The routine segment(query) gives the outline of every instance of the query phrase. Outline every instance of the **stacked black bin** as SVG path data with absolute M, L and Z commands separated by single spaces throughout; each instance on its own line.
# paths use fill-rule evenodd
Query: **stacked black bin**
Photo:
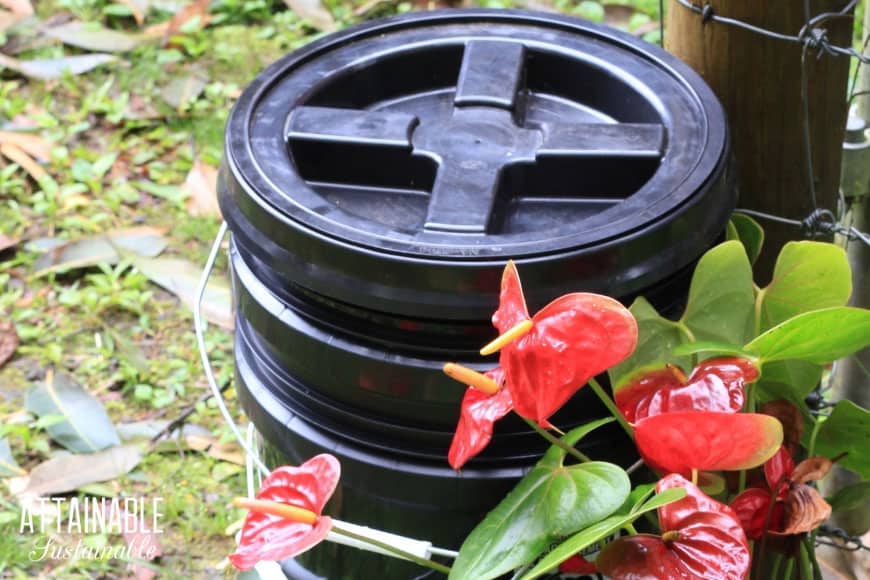
M 517 262 L 532 312 L 566 291 L 596 291 L 627 301 L 642 293 L 665 311 L 681 307 L 692 265 L 720 236 L 735 201 L 723 111 L 708 87 L 687 67 L 658 48 L 608 28 L 560 16 L 519 11 L 468 10 L 422 13 L 368 23 L 326 37 L 270 65 L 246 90 L 229 119 L 219 186 L 221 209 L 232 230 L 231 259 L 237 312 L 236 363 L 240 401 L 267 443 L 273 463 L 299 463 L 316 453 L 333 452 L 344 469 L 340 487 L 328 510 L 338 518 L 455 547 L 533 462 L 543 447 L 519 420 L 500 421 L 493 444 L 458 475 L 449 469 L 445 458 L 464 390 L 439 371 L 448 359 L 483 369 L 497 362 L 480 360 L 476 350 L 495 335 L 489 320 L 497 304 L 500 273 L 508 258 Z M 293 577 L 363 578 L 417 578 L 427 571 L 409 564 L 325 543 L 294 562 Z M 604 413 L 590 392 L 582 391 L 553 419 L 563 429 Z M 599 458 L 619 459 L 611 430 L 591 439 L 587 452 Z

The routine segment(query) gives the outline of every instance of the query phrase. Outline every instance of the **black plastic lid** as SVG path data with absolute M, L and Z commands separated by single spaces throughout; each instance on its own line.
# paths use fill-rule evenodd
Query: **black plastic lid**
M 522 11 L 467 10 L 422 13 L 369 23 L 329 36 L 283 58 L 263 72 L 242 96 L 229 119 L 220 188 L 221 206 L 238 244 L 291 283 L 338 300 L 374 310 L 420 317 L 485 319 L 497 300 L 499 272 L 507 259 L 517 260 L 533 307 L 560 293 L 580 289 L 626 297 L 660 281 L 698 257 L 722 231 L 736 196 L 725 175 L 728 156 L 724 113 L 711 91 L 689 68 L 656 47 L 619 32 L 576 19 Z

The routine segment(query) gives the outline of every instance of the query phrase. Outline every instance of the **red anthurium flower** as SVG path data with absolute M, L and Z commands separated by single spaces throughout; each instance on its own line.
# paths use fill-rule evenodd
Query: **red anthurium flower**
M 635 428 L 635 440 L 639 451 L 645 462 L 654 469 L 667 473 L 678 473 L 688 478 L 694 469 L 707 471 L 748 469 L 762 464 L 776 453 L 782 443 L 783 437 L 782 426 L 776 418 L 761 414 L 709 412 L 700 411 L 696 412 L 677 412 L 651 416 L 637 421 Z
M 461 404 L 461 413 L 448 455 L 448 461 L 452 468 L 458 470 L 471 458 L 476 455 L 486 447 L 492 438 L 494 422 L 508 414 L 513 408 L 510 392 L 506 388 L 499 388 L 494 394 L 485 392 L 473 386 L 469 386 Z M 499 367 L 484 374 L 491 379 L 500 387 L 504 380 L 504 374 Z
M 657 536 L 644 534 L 622 537 L 607 545 L 596 560 L 598 570 L 616 580 L 628 579 L 670 580 L 682 578 L 741 580 L 747 576 L 750 566 L 750 552 L 747 539 L 733 511 L 726 505 L 709 498 L 694 485 L 677 474 L 671 474 L 660 480 L 656 487 L 658 492 L 677 487 L 686 489 L 687 497 L 657 509 L 663 535 Z
M 313 547 L 327 536 L 331 527 L 331 518 L 319 514 L 334 491 L 340 476 L 340 465 L 336 458 L 326 453 L 314 457 L 298 467 L 285 466 L 277 468 L 264 480 L 255 501 L 242 499 L 237 504 L 250 509 L 245 519 L 238 548 L 229 558 L 233 565 L 240 570 L 250 570 L 257 562 L 265 560 L 272 561 L 293 557 Z
M 750 360 L 732 357 L 712 359 L 702 362 L 687 380 L 679 368 L 670 365 L 662 369 L 643 372 L 615 389 L 615 403 L 630 424 L 650 416 L 673 412 L 698 411 L 738 412 L 742 408 L 744 400 L 744 385 L 757 379 L 758 371 Z
M 559 564 L 559 572 L 562 574 L 594 574 L 597 572 L 596 563 L 587 561 L 583 556 L 577 554 Z
M 548 418 L 591 378 L 628 357 L 636 346 L 638 330 L 636 322 L 630 312 L 617 301 L 605 296 L 588 293 L 574 293 L 561 296 L 530 317 L 528 313 L 519 278 L 514 264 L 510 261 L 503 272 L 499 307 L 492 317 L 493 323 L 500 333 L 505 333 L 527 320 L 533 323 L 527 333 L 501 348 L 500 365 L 505 374 L 507 387 L 510 391 L 515 409 L 520 415 L 546 426 Z
M 764 466 L 766 488 L 756 487 L 747 489 L 736 497 L 731 504 L 749 538 L 758 540 L 767 532 L 786 535 L 803 533 L 815 529 L 831 515 L 831 507 L 816 490 L 805 482 L 823 478 L 831 468 L 832 462 L 824 458 L 816 457 L 805 460 L 796 466 L 787 448 L 783 446 Z

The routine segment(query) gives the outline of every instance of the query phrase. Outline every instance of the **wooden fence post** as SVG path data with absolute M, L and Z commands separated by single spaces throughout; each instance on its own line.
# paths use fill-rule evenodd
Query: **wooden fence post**
M 665 31 L 665 48 L 692 66 L 710 85 L 721 101 L 728 115 L 733 148 L 738 164 L 739 206 L 793 219 L 804 219 L 812 211 L 803 135 L 803 108 L 801 96 L 801 65 L 802 45 L 766 37 L 728 25 L 704 20 L 701 15 L 681 5 L 675 0 L 669 0 Z M 806 63 L 812 158 L 818 207 L 836 210 L 841 154 L 846 112 L 846 91 L 850 59 L 844 56 L 820 55 L 813 49 L 807 49 Z M 797 35 L 806 21 L 803 0 L 782 0 L 775 2 L 752 0 L 691 0 L 700 6 L 709 4 L 715 14 L 744 21 L 763 28 L 788 35 Z M 768 238 L 757 269 L 764 277 L 768 276 L 780 247 L 790 239 L 799 239 L 802 233 L 793 226 L 762 222 Z M 822 25 L 831 43 L 842 46 L 851 46 L 852 17 L 829 20 Z M 810 0 L 811 15 L 844 8 L 848 0 Z

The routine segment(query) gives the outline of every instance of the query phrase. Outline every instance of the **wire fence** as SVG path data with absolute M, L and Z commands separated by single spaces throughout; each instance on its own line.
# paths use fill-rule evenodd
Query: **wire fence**
M 795 36 L 769 30 L 741 20 L 718 14 L 710 3 L 696 4 L 688 0 L 676 0 L 678 5 L 700 15 L 702 25 L 717 24 L 743 29 L 763 37 L 802 45 L 801 60 L 801 98 L 803 146 L 806 160 L 804 169 L 807 173 L 808 192 L 813 210 L 803 220 L 774 215 L 756 210 L 738 208 L 737 211 L 760 219 L 799 227 L 805 238 L 816 238 L 837 234 L 843 237 L 847 246 L 850 241 L 859 241 L 870 247 L 870 234 L 842 222 L 845 205 L 844 199 L 836 215 L 833 210 L 819 207 L 815 187 L 815 174 L 812 158 L 813 146 L 811 136 L 808 91 L 807 57 L 810 50 L 817 52 L 817 58 L 841 56 L 858 59 L 847 104 L 851 105 L 855 98 L 869 92 L 857 90 L 857 80 L 861 65 L 870 64 L 870 56 L 867 52 L 869 34 L 861 50 L 832 43 L 822 25 L 832 20 L 853 18 L 852 11 L 859 0 L 851 0 L 840 10 L 811 15 L 809 0 L 804 0 L 804 24 Z M 664 39 L 664 21 L 663 0 L 659 0 L 659 25 Z

